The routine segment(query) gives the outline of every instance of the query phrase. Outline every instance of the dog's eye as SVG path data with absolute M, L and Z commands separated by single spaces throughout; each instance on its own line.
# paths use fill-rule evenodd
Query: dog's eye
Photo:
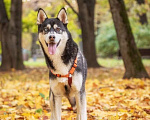
M 57 32 L 60 32 L 60 28 L 58 26 L 56 29 Z
M 44 28 L 44 32 L 48 32 L 48 28 Z

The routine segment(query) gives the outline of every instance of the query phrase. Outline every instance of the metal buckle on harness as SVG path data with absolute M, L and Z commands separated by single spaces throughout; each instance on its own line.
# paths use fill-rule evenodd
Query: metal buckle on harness
M 72 74 L 69 74 L 69 77 L 72 77 Z

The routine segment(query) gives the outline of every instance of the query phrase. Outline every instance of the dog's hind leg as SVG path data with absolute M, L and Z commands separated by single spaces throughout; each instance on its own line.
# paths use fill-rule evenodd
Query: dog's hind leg
M 50 102 L 51 112 L 51 116 L 50 120 L 61 120 L 61 110 L 62 100 L 61 102 L 62 98 L 61 96 L 55 96 L 53 92 L 50 90 Z
M 86 103 L 86 95 L 85 90 L 84 92 L 80 92 L 76 93 L 75 98 L 76 98 L 77 110 L 77 120 L 87 120 L 87 116 Z

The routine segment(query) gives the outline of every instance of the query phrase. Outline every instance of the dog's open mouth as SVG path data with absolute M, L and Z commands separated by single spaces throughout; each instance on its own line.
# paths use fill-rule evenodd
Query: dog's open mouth
M 61 40 L 60 39 L 58 43 L 48 43 L 48 50 L 49 54 L 54 55 L 56 53 L 56 49 L 59 44 Z

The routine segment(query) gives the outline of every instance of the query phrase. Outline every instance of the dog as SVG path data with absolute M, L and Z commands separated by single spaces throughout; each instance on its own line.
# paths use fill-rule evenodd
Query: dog
M 87 120 L 86 99 L 85 84 L 87 73 L 87 64 L 86 60 L 76 44 L 73 40 L 71 34 L 67 28 L 68 21 L 67 14 L 65 8 L 62 8 L 59 12 L 56 18 L 48 18 L 45 12 L 41 7 L 38 11 L 37 20 L 38 30 L 38 34 L 39 42 L 43 51 L 47 65 L 49 70 L 50 86 L 50 92 L 49 94 L 50 98 L 51 116 L 50 120 L 61 120 L 61 114 L 62 96 L 66 96 L 68 99 L 74 111 L 77 111 L 77 120 Z

